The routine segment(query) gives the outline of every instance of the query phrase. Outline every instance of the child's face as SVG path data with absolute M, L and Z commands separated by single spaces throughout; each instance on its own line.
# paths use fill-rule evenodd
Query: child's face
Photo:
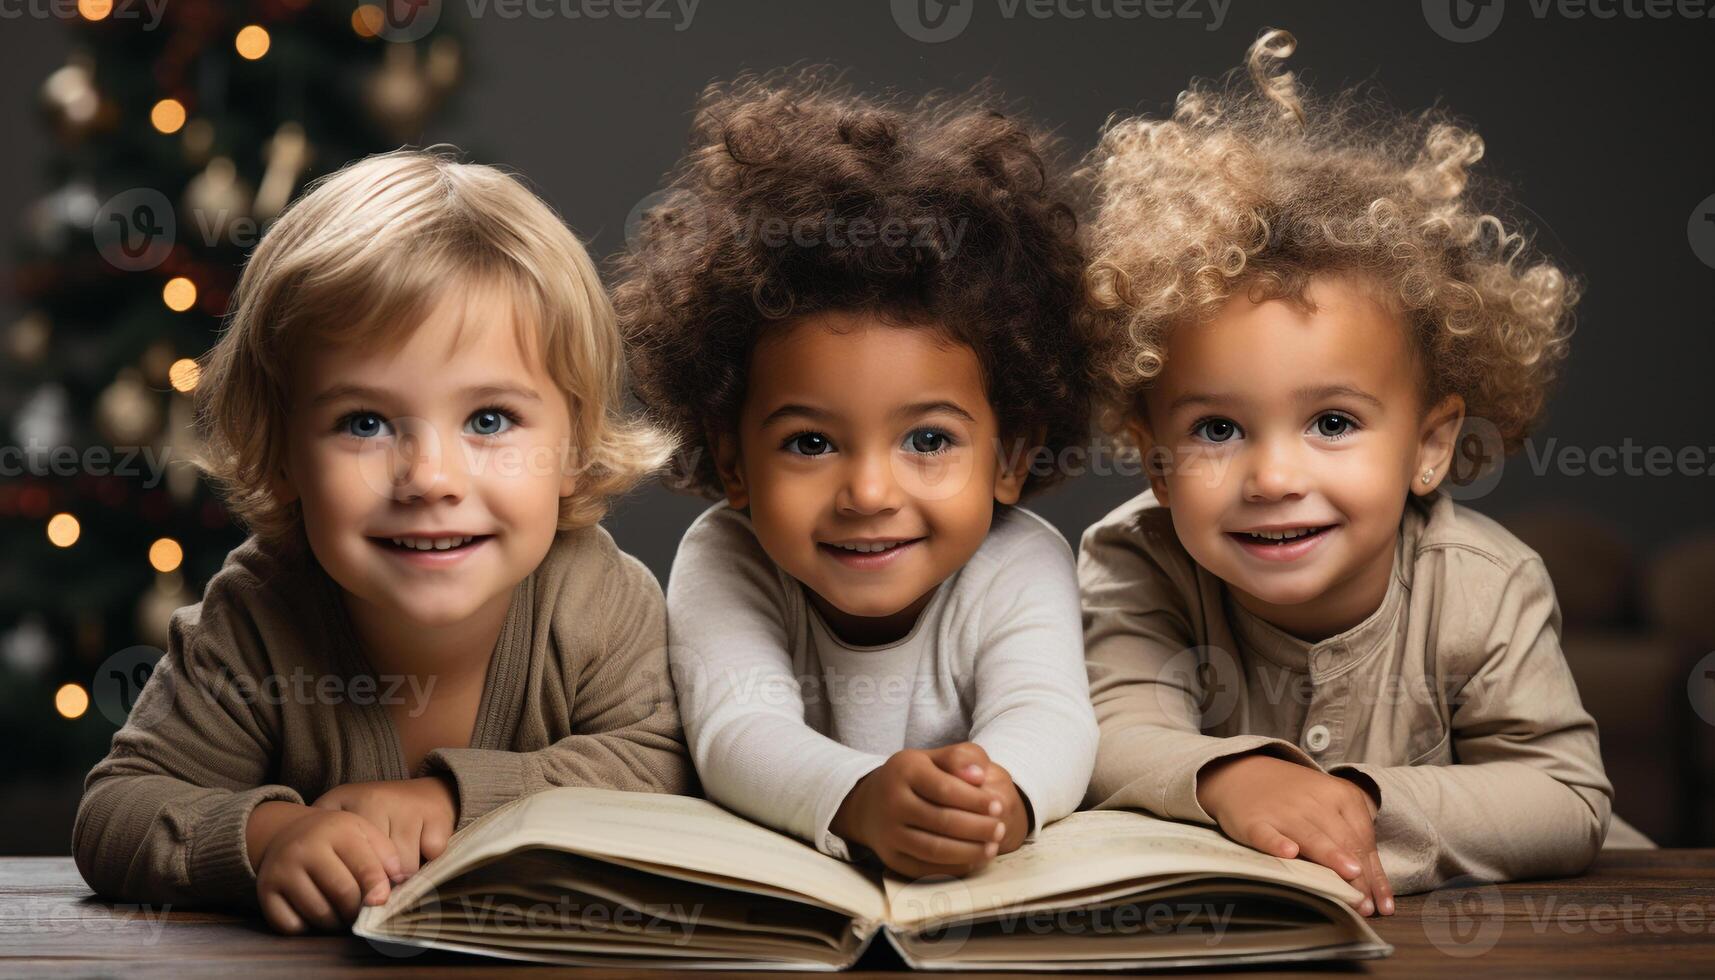
M 897 326 L 861 313 L 819 314 L 763 338 L 753 353 L 735 447 L 731 439 L 717 439 L 717 456 L 731 506 L 748 510 L 760 543 L 773 560 L 810 590 L 820 609 L 840 624 L 839 613 L 862 619 L 894 618 L 899 633 L 908 630 L 935 588 L 971 558 L 989 531 L 995 502 L 1016 503 L 1028 465 L 1023 453 L 1013 454 L 1019 465 L 1004 468 L 997 421 L 986 395 L 983 374 L 974 351 L 925 329 Z
M 1145 395 L 1148 420 L 1137 425 L 1139 437 L 1164 464 L 1164 474 L 1151 473 L 1158 500 L 1170 507 L 1176 532 L 1192 558 L 1235 590 L 1240 603 L 1279 626 L 1303 636 L 1332 635 L 1362 621 L 1381 603 L 1391 569 L 1396 537 L 1408 493 L 1428 493 L 1441 483 L 1464 405 L 1456 395 L 1425 412 L 1415 358 L 1401 317 L 1384 309 L 1358 282 L 1319 278 L 1308 290 L 1311 313 L 1279 299 L 1258 304 L 1238 295 L 1210 322 L 1174 330 L 1163 372 Z M 1284 532 L 1300 536 L 1285 541 L 1262 536 Z
M 308 539 L 319 562 L 361 610 L 429 627 L 461 624 L 480 611 L 504 610 L 512 589 L 543 560 L 556 533 L 560 498 L 574 489 L 566 462 L 571 425 L 566 399 L 542 365 L 519 348 L 508 303 L 494 293 L 444 301 L 395 351 L 339 346 L 305 351 L 294 363 L 292 403 L 288 418 L 288 464 L 283 493 L 300 500 Z M 458 539 L 455 547 L 423 550 L 394 543 L 395 538 Z

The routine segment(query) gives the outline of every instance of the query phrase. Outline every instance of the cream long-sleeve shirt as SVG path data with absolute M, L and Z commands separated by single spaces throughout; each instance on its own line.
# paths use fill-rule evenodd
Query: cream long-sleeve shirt
M 973 741 L 1010 774 L 1032 813 L 1030 833 L 1077 808 L 1089 780 L 1097 734 L 1084 667 L 1074 559 L 1064 538 L 1040 517 L 1017 507 L 998 507 L 989 535 L 966 565 L 940 585 L 907 637 L 880 646 L 852 646 L 840 640 L 808 600 L 803 586 L 767 558 L 746 515 L 720 503 L 702 513 L 682 538 L 666 591 L 673 679 L 692 757 L 707 796 L 743 815 L 807 841 L 826 854 L 849 859 L 848 844 L 828 829 L 837 809 L 857 781 L 899 750 Z
M 1612 791 L 1600 761 L 1596 725 L 1581 703 L 1559 645 L 1560 614 L 1550 581 L 1537 555 L 1494 522 L 1437 494 L 1427 501 L 1413 497 L 1404 515 L 1386 597 L 1372 616 L 1342 634 L 1314 643 L 1297 639 L 1241 608 L 1220 580 L 1196 564 L 1180 544 L 1167 511 L 1147 492 L 1114 510 L 1083 534 L 1079 563 L 1089 675 L 1102 738 L 1087 802 L 1093 806 L 1141 808 L 1165 817 L 1213 824 L 1196 798 L 1197 774 L 1211 760 L 1257 750 L 1337 775 L 1360 774 L 1379 795 L 1376 829 L 1382 864 L 1396 893 L 1422 892 L 1463 873 L 1496 880 L 1578 873 L 1594 859 L 1609 824 Z

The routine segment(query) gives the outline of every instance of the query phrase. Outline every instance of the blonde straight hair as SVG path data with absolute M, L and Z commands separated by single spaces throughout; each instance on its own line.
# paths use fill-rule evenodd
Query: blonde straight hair
M 578 490 L 561 501 L 561 530 L 593 525 L 605 514 L 611 498 L 628 490 L 664 464 L 674 450 L 672 437 L 624 410 L 625 382 L 622 343 L 610 301 L 586 250 L 551 208 L 514 177 L 493 167 L 458 162 L 453 147 L 437 146 L 425 150 L 405 149 L 364 158 L 314 183 L 273 224 L 246 263 L 219 341 L 203 357 L 195 395 L 197 424 L 204 444 L 194 461 L 217 486 L 236 518 L 266 542 L 281 544 L 302 536 L 298 505 L 280 503 L 275 488 L 284 467 L 293 357 L 304 344 L 400 345 L 444 297 L 498 285 L 512 301 L 521 350 L 541 358 L 568 402 Z

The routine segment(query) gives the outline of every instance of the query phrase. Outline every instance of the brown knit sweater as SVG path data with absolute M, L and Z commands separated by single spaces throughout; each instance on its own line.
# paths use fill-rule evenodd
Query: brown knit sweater
M 375 675 L 356 640 L 338 589 L 307 549 L 266 549 L 253 538 L 236 548 L 210 582 L 201 603 L 178 610 L 171 620 L 169 646 L 106 757 L 90 772 L 74 826 L 74 857 L 85 880 L 100 894 L 129 901 L 188 904 L 255 902 L 255 873 L 246 854 L 246 824 L 255 805 L 274 799 L 306 804 L 337 785 L 445 772 L 456 782 L 460 827 L 509 800 L 554 786 L 581 785 L 670 793 L 694 791 L 667 664 L 664 601 L 657 581 L 639 561 L 620 551 L 604 529 L 561 531 L 541 565 L 516 587 L 493 654 L 469 747 L 436 749 L 417 773 L 407 773 L 386 698 L 412 698 L 411 685 Z

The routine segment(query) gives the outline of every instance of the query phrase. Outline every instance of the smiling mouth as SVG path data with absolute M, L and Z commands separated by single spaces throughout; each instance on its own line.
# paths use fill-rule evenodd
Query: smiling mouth
M 372 541 L 383 547 L 409 553 L 443 553 L 467 550 L 489 539 L 493 535 L 463 535 L 447 537 L 371 537 Z
M 822 546 L 854 554 L 876 554 L 885 553 L 921 540 L 923 538 L 911 538 L 888 541 L 844 543 L 823 542 Z
M 1319 536 L 1331 529 L 1333 525 L 1310 526 L 1268 531 L 1248 531 L 1228 532 L 1230 536 L 1242 542 L 1264 546 L 1283 546 Z

